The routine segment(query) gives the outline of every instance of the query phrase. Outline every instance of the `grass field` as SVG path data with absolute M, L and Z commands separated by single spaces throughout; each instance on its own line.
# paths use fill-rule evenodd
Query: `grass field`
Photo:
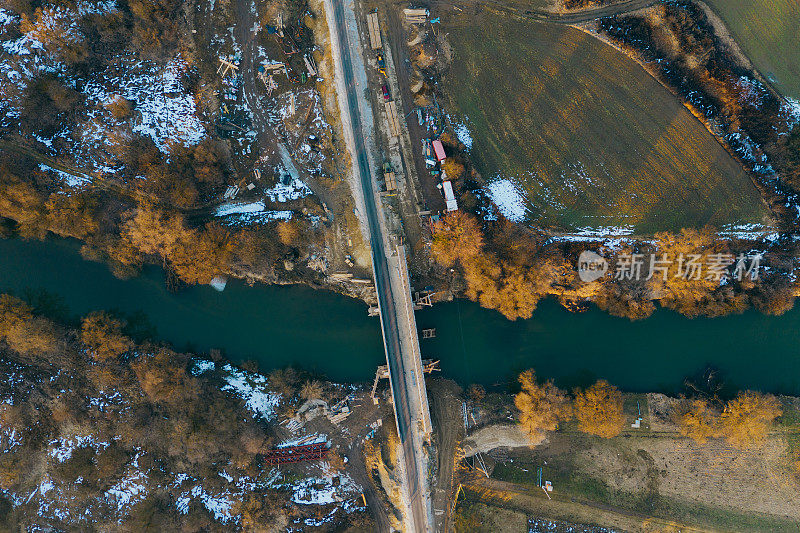
M 514 20 L 506 17 L 482 16 L 480 26 L 446 19 L 443 29 L 453 50 L 453 61 L 442 82 L 447 110 L 470 129 L 474 142 L 471 153 L 478 170 L 489 180 L 501 177 L 512 179 L 525 194 L 528 224 L 575 230 L 582 227 L 630 225 L 640 234 L 713 224 L 764 222 L 766 210 L 749 177 L 698 121 L 673 96 L 627 56 L 574 28 Z
M 703 448 L 672 437 L 605 440 L 576 435 L 554 436 L 549 443 L 531 450 L 517 450 L 512 456 L 515 461 L 498 464 L 491 478 L 527 486 L 536 485 L 538 468 L 543 467 L 543 477 L 554 484 L 554 498 L 565 500 L 589 501 L 621 511 L 636 512 L 667 520 L 725 531 L 761 531 L 786 532 L 798 530 L 797 514 L 793 508 L 797 485 L 776 468 L 775 464 L 781 457 L 783 443 L 768 446 L 764 454 L 740 452 L 714 442 Z
M 757 68 L 774 83 L 775 87 L 786 96 L 800 98 L 800 3 L 796 0 L 706 0 L 709 4 L 723 20 L 731 32 L 734 38 Z

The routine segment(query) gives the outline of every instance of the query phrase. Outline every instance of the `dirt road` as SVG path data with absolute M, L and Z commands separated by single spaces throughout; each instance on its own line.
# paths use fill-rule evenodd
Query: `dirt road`
M 549 500 L 538 487 L 527 486 L 486 478 L 481 475 L 475 475 L 463 481 L 463 485 L 472 500 L 503 508 L 511 509 L 530 514 L 552 517 L 562 520 L 575 521 L 629 531 L 660 531 L 713 532 L 714 530 L 693 527 L 671 521 L 654 518 L 643 513 L 635 513 L 587 501 L 582 501 L 554 496 Z

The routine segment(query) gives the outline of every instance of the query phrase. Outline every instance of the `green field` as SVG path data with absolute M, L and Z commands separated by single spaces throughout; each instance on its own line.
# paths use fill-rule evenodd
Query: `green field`
M 525 192 L 529 224 L 569 229 L 630 224 L 640 233 L 714 224 L 765 222 L 766 210 L 748 175 L 701 124 L 671 94 L 628 57 L 579 30 L 568 27 L 487 16 L 479 27 L 456 20 L 446 20 L 443 29 L 453 50 L 453 60 L 442 82 L 448 113 L 467 124 L 474 141 L 470 156 L 488 182 L 498 176 L 510 178 Z
M 759 71 L 770 79 L 778 90 L 786 96 L 800 98 L 800 2 L 796 0 L 707 0 L 709 4 L 724 21 L 734 38 Z

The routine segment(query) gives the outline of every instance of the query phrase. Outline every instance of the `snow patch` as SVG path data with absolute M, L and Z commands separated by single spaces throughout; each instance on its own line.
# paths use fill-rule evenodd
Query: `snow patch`
M 224 223 L 230 225 L 261 223 L 265 223 L 276 220 L 288 220 L 292 218 L 294 212 L 286 210 L 267 210 L 264 201 L 254 201 L 256 202 L 234 203 L 224 204 L 216 208 L 214 214 L 218 217 L 229 217 Z
M 157 65 L 146 61 L 137 62 L 130 65 L 117 65 L 117 72 L 109 71 L 102 74 L 99 79 L 88 82 L 84 91 L 91 100 L 102 105 L 112 104 L 120 95 L 133 103 L 138 117 L 132 131 L 142 135 L 149 136 L 163 153 L 169 153 L 171 144 L 178 143 L 187 146 L 197 145 L 205 136 L 207 132 L 196 115 L 196 105 L 194 97 L 185 92 L 182 81 L 189 68 L 183 59 L 175 58 L 166 64 L 162 70 Z
M 61 463 L 71 458 L 73 453 L 76 448 L 90 446 L 97 451 L 107 448 L 110 444 L 107 442 L 97 442 L 94 435 L 87 435 L 85 436 L 77 436 L 67 439 L 55 439 L 49 442 L 49 446 L 54 446 L 49 455 Z
M 71 187 L 79 187 L 87 184 L 91 182 L 90 178 L 86 177 L 79 177 L 74 175 L 48 166 L 41 163 L 38 165 L 40 170 L 47 172 L 51 172 L 57 175 L 62 182 Z
M 270 188 L 265 190 L 265 195 L 273 202 L 286 202 L 292 200 L 296 200 L 310 195 L 313 192 L 296 176 L 286 172 L 281 166 L 276 169 L 278 175 L 288 176 L 290 178 L 281 182 Z
M 255 418 L 261 417 L 268 421 L 274 419 L 275 411 L 281 401 L 281 394 L 269 391 L 267 387 L 267 378 L 259 374 L 236 369 L 227 363 L 222 369 L 228 374 L 223 379 L 228 383 L 221 390 L 230 391 L 245 400 L 247 408 L 254 413 Z
M 298 504 L 309 505 L 322 505 L 335 503 L 343 501 L 349 495 L 359 493 L 362 489 L 345 473 L 339 475 L 339 486 L 334 486 L 333 482 L 334 476 L 306 478 L 295 483 L 292 488 L 293 492 L 292 501 Z
M 509 179 L 505 178 L 501 178 L 496 180 L 488 185 L 486 189 L 489 196 L 498 208 L 501 213 L 509 220 L 513 222 L 522 222 L 525 218 L 528 211 L 524 196 L 516 184 Z
M 207 371 L 213 371 L 215 368 L 215 362 L 203 360 L 195 361 L 194 365 L 190 371 L 193 376 L 197 376 Z
M 468 151 L 472 149 L 473 143 L 473 139 L 470 131 L 466 122 L 462 122 L 454 125 L 454 131 L 459 141 L 464 144 Z
M 147 490 L 146 485 L 147 481 L 147 477 L 142 471 L 134 470 L 127 476 L 122 479 L 105 492 L 105 498 L 108 503 L 112 505 L 116 504 L 116 510 L 119 514 L 127 507 L 145 498 Z

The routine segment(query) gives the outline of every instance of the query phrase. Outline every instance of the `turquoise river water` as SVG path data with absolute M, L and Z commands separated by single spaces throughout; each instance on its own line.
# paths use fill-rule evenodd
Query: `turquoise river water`
M 612 317 L 596 309 L 575 315 L 550 301 L 543 302 L 530 320 L 512 322 L 471 302 L 460 300 L 420 311 L 417 316 L 419 328 L 436 328 L 437 338 L 421 340 L 423 357 L 441 360 L 442 374 L 463 383 L 504 384 L 523 368 L 534 367 L 540 376 L 554 378 L 564 386 L 581 385 L 600 376 L 629 391 L 678 391 L 685 377 L 698 373 L 709 365 L 719 369 L 731 386 L 754 388 L 775 392 L 800 393 L 800 306 L 781 317 L 768 317 L 755 312 L 723 318 L 691 320 L 663 309 L 640 323 Z M 177 348 L 202 352 L 219 347 L 232 361 L 257 360 L 262 371 L 293 364 L 340 381 L 369 381 L 384 357 L 378 319 L 367 317 L 367 307 L 361 302 L 327 291 L 317 291 L 305 286 L 249 286 L 233 280 L 222 293 L 206 286 L 191 287 L 174 295 L 165 290 L 161 269 L 149 266 L 137 279 L 116 280 L 104 264 L 82 260 L 75 242 L 54 239 L 46 242 L 0 239 L 0 291 L 26 298 L 50 314 L 71 321 L 92 310 L 105 309 L 121 312 L 142 334 L 172 343 Z

